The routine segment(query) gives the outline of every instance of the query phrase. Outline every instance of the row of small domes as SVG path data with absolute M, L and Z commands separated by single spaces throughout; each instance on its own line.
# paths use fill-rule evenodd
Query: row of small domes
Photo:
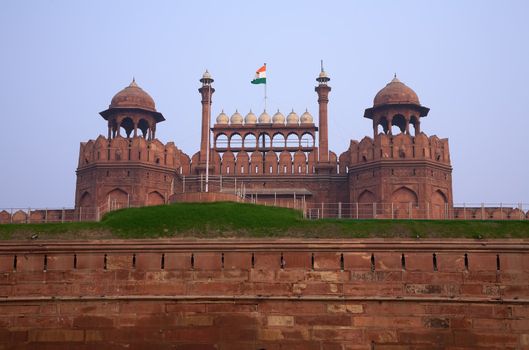
M 313 116 L 306 110 L 300 117 L 292 110 L 286 117 L 278 110 L 272 117 L 265 111 L 258 117 L 251 111 L 244 117 L 237 111 L 230 117 L 222 111 L 215 120 L 217 124 L 225 125 L 229 124 L 234 125 L 242 125 L 244 120 L 244 125 L 261 124 L 285 124 L 285 120 L 287 125 L 298 124 L 309 124 L 313 123 Z

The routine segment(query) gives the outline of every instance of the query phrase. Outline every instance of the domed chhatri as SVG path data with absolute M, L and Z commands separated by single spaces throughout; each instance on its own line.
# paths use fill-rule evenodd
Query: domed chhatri
M 241 125 L 243 122 L 243 118 L 241 114 L 240 114 L 237 109 L 236 112 L 231 116 L 230 123 L 233 125 Z
M 308 108 L 301 116 L 300 119 L 300 123 L 303 124 L 311 124 L 313 123 L 313 119 L 312 115 L 308 112 Z
M 227 125 L 229 122 L 229 117 L 224 112 L 224 110 L 222 110 L 222 111 L 218 116 L 216 119 L 216 123 L 218 124 Z
M 253 125 L 257 123 L 257 117 L 250 109 L 250 111 L 245 117 L 244 121 L 246 125 Z
M 397 127 L 397 132 L 399 131 L 406 134 L 410 134 L 410 125 L 414 126 L 415 136 L 421 133 L 420 123 L 421 124 L 420 118 L 428 116 L 429 108 L 421 105 L 418 96 L 414 91 L 399 80 L 396 76 L 382 89 L 375 96 L 373 102 L 373 107 L 365 109 L 364 117 L 373 120 L 373 133 L 375 138 L 380 133 L 391 135 L 393 134 L 392 127 Z
M 129 86 L 126 87 L 115 95 L 112 99 L 109 108 L 137 108 L 144 109 L 150 111 L 156 112 L 154 99 L 150 95 L 137 85 L 137 84 L 134 78 L 133 79 Z
M 261 124 L 267 124 L 271 123 L 271 118 L 269 114 L 265 110 L 259 117 L 258 122 Z
M 287 118 L 287 124 L 299 124 L 299 118 L 297 114 L 296 114 L 293 109 L 288 115 Z
M 285 118 L 283 114 L 278 110 L 274 115 L 272 119 L 273 124 L 284 124 L 285 122 Z
M 419 99 L 416 93 L 409 87 L 400 81 L 395 75 L 393 79 L 382 89 L 377 93 L 374 99 L 373 106 L 375 107 L 383 105 L 398 104 L 411 104 L 420 105 Z

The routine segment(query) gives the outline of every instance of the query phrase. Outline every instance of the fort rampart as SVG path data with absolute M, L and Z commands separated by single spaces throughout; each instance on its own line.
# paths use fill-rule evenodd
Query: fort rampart
M 511 240 L 480 241 L 468 240 L 245 240 L 218 240 L 78 241 L 0 242 L 0 349 L 153 349 L 425 349 L 529 349 L 529 241 Z

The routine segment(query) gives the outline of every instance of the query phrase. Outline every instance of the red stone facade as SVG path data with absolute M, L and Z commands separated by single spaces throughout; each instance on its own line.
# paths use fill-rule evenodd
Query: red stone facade
M 446 349 L 459 350 L 482 349 L 529 349 L 529 247 L 526 241 L 421 240 L 417 241 L 363 240 L 354 242 L 341 240 L 184 240 L 21 242 L 2 242 L 0 246 L 0 349 L 166 349 L 267 350 L 290 349 L 316 350 Z
M 77 176 L 76 207 L 113 208 L 127 206 L 140 206 L 166 203 L 174 193 L 206 191 L 203 177 L 222 178 L 225 184 L 231 184 L 233 194 L 239 191 L 237 185 L 244 185 L 244 195 L 259 196 L 260 200 L 277 202 L 277 197 L 294 200 L 302 198 L 305 203 L 395 203 L 380 213 L 379 217 L 408 217 L 411 211 L 425 211 L 432 218 L 443 218 L 451 210 L 453 201 L 450 158 L 448 140 L 424 134 L 420 128 L 421 118 L 426 117 L 429 109 L 421 105 L 415 92 L 395 78 L 375 96 L 373 107 L 365 110 L 365 117 L 373 121 L 374 137 L 351 142 L 349 149 L 339 156 L 328 149 L 328 106 L 331 88 L 327 74 L 322 70 L 317 79 L 318 84 L 315 89 L 318 96 L 318 127 L 314 123 L 312 115 L 307 111 L 300 116 L 293 111 L 286 116 L 278 111 L 272 117 L 265 111 L 257 117 L 251 110 L 244 118 L 237 110 L 230 118 L 223 112 L 219 114 L 214 124 L 210 125 L 214 81 L 207 71 L 201 79 L 202 126 L 200 150 L 190 158 L 171 142 L 165 145 L 155 138 L 156 125 L 165 119 L 155 108 L 154 100 L 134 82 L 115 96 L 108 109 L 100 113 L 108 123 L 108 135 L 81 144 Z M 226 187 L 208 181 L 208 191 L 227 191 Z

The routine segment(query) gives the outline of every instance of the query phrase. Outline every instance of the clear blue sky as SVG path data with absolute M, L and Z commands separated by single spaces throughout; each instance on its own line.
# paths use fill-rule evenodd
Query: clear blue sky
M 201 74 L 207 67 L 215 79 L 214 117 L 223 109 L 230 115 L 237 107 L 242 114 L 262 109 L 262 87 L 249 84 L 256 69 L 265 61 L 268 65 L 269 110 L 308 110 L 317 116 L 317 97 L 313 89 L 321 58 L 331 78 L 329 129 L 330 148 L 338 154 L 346 150 L 350 140 L 372 135 L 371 122 L 362 117 L 364 109 L 371 106 L 374 95 L 397 73 L 399 78 L 418 93 L 421 103 L 432 109 L 422 123 L 423 132 L 449 138 L 452 158 L 454 198 L 456 202 L 529 202 L 529 38 L 529 1 L 140 1 L 3 1 L 0 5 L 0 111 L 2 130 L 0 137 L 0 207 L 73 206 L 79 143 L 106 133 L 106 123 L 97 113 L 107 108 L 113 95 L 131 82 L 132 76 L 154 99 L 167 120 L 158 126 L 157 135 L 163 142 L 172 141 L 190 156 L 198 150 L 200 135 L 200 97 L 197 91 Z

